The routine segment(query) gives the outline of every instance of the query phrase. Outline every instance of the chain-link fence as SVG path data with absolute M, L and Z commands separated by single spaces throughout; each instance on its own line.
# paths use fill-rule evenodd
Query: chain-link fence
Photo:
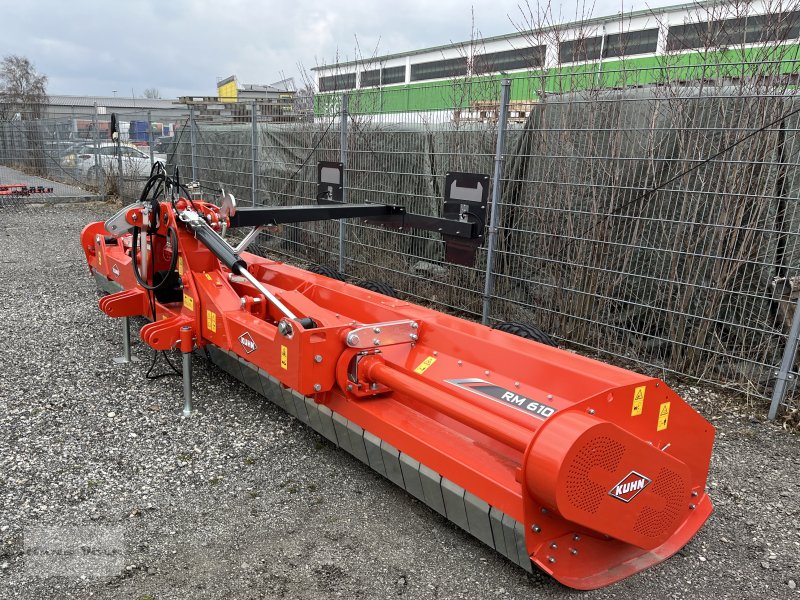
M 800 291 L 800 195 L 798 123 L 800 104 L 795 92 L 797 65 L 783 60 L 770 71 L 761 60 L 749 76 L 742 64 L 730 69 L 704 65 L 595 72 L 585 70 L 507 79 L 457 80 L 416 87 L 327 94 L 317 98 L 317 118 L 311 123 L 219 123 L 194 114 L 175 127 L 162 159 L 209 195 L 221 187 L 235 194 L 240 205 L 296 205 L 316 202 L 318 160 L 344 163 L 345 201 L 400 204 L 410 213 L 441 216 L 446 175 L 451 172 L 482 173 L 492 181 L 490 195 L 498 201 L 487 212 L 487 235 L 472 267 L 455 265 L 444 261 L 444 242 L 438 232 L 373 226 L 357 221 L 331 221 L 283 227 L 262 235 L 253 249 L 295 263 L 339 269 L 354 281 L 376 281 L 392 286 L 409 300 L 491 324 L 510 320 L 536 325 L 568 346 L 651 372 L 717 383 L 757 398 L 774 398 L 776 405 L 795 406 L 795 332 L 790 332 Z M 36 167 L 41 157 L 8 146 L 8 126 L 0 124 L 0 163 Z M 129 123 L 143 115 L 120 115 Z M 88 172 L 69 176 L 91 181 Z M 55 173 L 68 170 L 61 162 Z

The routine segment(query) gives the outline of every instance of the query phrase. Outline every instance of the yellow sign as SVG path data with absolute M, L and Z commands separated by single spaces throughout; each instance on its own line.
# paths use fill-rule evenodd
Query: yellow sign
M 208 273 L 205 273 L 205 275 L 206 279 L 210 281 L 212 280 L 212 276 Z
M 217 329 L 217 317 L 215 313 L 207 309 L 206 315 L 207 319 L 207 327 L 211 332 L 216 333 Z
M 642 414 L 646 388 L 645 386 L 635 388 L 632 407 L 631 416 L 638 416 Z
M 422 374 L 431 366 L 436 362 L 436 358 L 432 356 L 428 356 L 422 363 L 415 368 L 415 372 L 418 374 Z
M 183 303 L 185 307 L 189 310 L 194 311 L 194 302 L 192 297 L 184 293 L 183 299 Z
M 288 349 L 287 347 L 282 345 L 281 348 L 281 359 L 280 363 L 283 370 L 288 370 Z
M 178 271 L 180 276 L 183 276 L 183 271 L 184 273 L 183 267 L 183 263 L 182 256 L 179 256 L 178 259 Z
M 661 431 L 667 429 L 668 425 L 669 416 L 670 410 L 670 402 L 665 402 L 660 405 L 659 415 L 658 420 L 657 431 Z

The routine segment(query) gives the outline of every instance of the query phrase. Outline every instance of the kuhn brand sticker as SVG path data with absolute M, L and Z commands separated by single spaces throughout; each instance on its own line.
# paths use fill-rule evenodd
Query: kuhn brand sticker
M 120 272 L 119 268 L 117 264 L 114 264 L 112 267 L 112 273 L 119 278 Z
M 651 479 L 635 471 L 632 471 L 609 491 L 609 495 L 618 499 L 626 503 L 630 502 L 634 498 L 651 483 Z
M 481 379 L 470 378 L 468 379 L 462 379 L 446 380 L 446 382 L 522 411 L 533 416 L 543 420 L 548 418 L 556 412 L 555 408 L 541 402 L 526 397 Z
M 240 335 L 238 339 L 244 350 L 248 354 L 252 353 L 258 348 L 250 333 L 246 332 Z

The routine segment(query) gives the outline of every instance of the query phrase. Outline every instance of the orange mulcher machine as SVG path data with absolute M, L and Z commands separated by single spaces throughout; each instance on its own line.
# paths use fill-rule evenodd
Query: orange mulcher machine
M 106 295 L 98 303 L 107 316 L 122 318 L 146 316 L 140 339 L 155 350 L 179 349 L 183 354 L 184 414 L 191 414 L 191 359 L 193 350 L 202 350 L 210 360 L 528 572 L 535 565 L 569 587 L 589 590 L 611 584 L 666 559 L 687 543 L 708 518 L 713 508 L 705 488 L 715 429 L 663 382 L 542 344 L 244 251 L 265 226 L 325 219 L 358 218 L 370 223 L 440 232 L 447 243 L 447 259 L 468 263 L 483 235 L 489 178 L 479 175 L 448 173 L 443 217 L 410 215 L 399 205 L 337 203 L 342 165 L 320 163 L 318 205 L 238 208 L 230 194 L 215 204 L 198 198 L 157 165 L 140 198 L 107 221 L 88 224 L 80 238 L 91 272 Z M 223 237 L 230 228 L 253 227 L 235 247 Z

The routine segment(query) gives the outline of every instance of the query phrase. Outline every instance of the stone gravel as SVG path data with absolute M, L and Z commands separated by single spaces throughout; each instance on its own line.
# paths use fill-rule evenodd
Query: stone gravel
M 152 600 L 195 598 L 686 598 L 797 598 L 800 581 L 800 485 L 798 481 L 798 436 L 764 420 L 766 405 L 733 399 L 707 387 L 675 387 L 719 429 L 709 483 L 716 510 L 705 527 L 683 550 L 663 564 L 608 588 L 586 593 L 569 590 L 540 572 L 529 575 L 200 357 L 193 368 L 195 399 L 204 412 L 187 420 L 179 417 L 180 378 L 144 379 L 152 355 L 146 347 L 133 345 L 141 362 L 120 367 L 110 360 L 120 354 L 120 327 L 97 309 L 98 295 L 77 241 L 82 226 L 114 213 L 113 204 L 82 203 L 0 209 L 0 580 L 0 599 L 125 598 Z M 48 576 L 26 565 L 24 535 L 39 526 L 84 527 L 98 525 L 124 531 L 121 569 L 109 576 Z

